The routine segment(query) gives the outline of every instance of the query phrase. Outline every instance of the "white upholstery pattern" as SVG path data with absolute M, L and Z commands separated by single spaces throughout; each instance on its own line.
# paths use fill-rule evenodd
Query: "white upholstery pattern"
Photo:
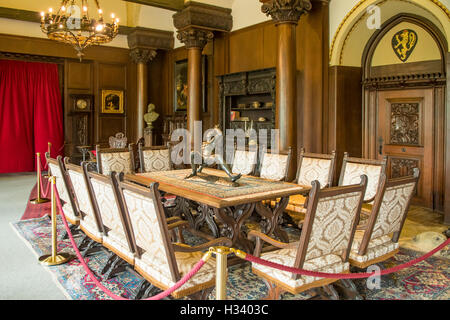
M 349 257 L 352 260 L 362 263 L 372 260 L 387 254 L 399 248 L 399 244 L 392 242 L 390 236 L 384 236 L 374 239 L 369 242 L 367 250 L 363 256 L 358 254 L 364 233 L 364 231 L 357 231 L 353 242 L 351 251 Z
M 132 173 L 132 160 L 129 152 L 114 152 L 112 153 L 101 153 L 100 157 L 101 161 L 102 174 L 107 175 L 114 171 L 118 173 L 122 172 L 126 174 Z
M 315 271 L 329 273 L 341 273 L 349 271 L 349 263 L 343 263 L 341 257 L 333 254 L 329 254 L 321 257 L 305 261 L 302 269 L 311 271 Z M 293 288 L 297 288 L 321 279 L 323 278 L 306 276 L 301 276 L 297 279 L 293 279 L 292 273 L 254 263 L 252 263 L 252 268 L 262 272 L 270 277 L 279 281 Z M 296 259 L 297 249 L 283 249 L 266 253 L 261 255 L 262 259 L 283 265 L 293 267 Z
M 135 265 L 161 284 L 170 287 L 176 283 L 173 281 L 169 266 L 169 255 L 165 248 L 162 233 L 163 232 L 158 222 L 157 213 L 153 201 L 149 198 L 128 190 L 124 190 L 124 197 L 126 206 L 127 206 L 137 246 L 141 248 L 145 251 L 140 258 L 135 258 Z M 211 258 L 195 276 L 178 290 L 184 290 L 212 280 L 215 276 L 215 264 Z M 181 277 L 188 273 L 203 256 L 202 252 L 189 253 L 175 252 L 175 256 Z
M 356 192 L 352 193 L 323 198 L 319 200 L 317 207 L 306 254 L 306 261 L 311 259 L 330 254 L 342 254 L 348 248 L 352 229 L 352 225 L 358 212 L 358 205 L 361 198 L 361 192 Z
M 365 174 L 368 178 L 367 187 L 365 195 L 364 200 L 369 200 L 375 197 L 377 190 L 381 173 L 382 166 L 370 165 L 348 162 L 345 167 L 344 178 L 343 176 L 342 186 L 352 185 L 355 184 L 359 184 L 361 180 L 361 175 Z
M 144 172 L 165 171 L 170 170 L 170 156 L 169 149 L 162 149 L 158 150 L 142 150 L 143 155 L 144 165 Z
M 72 185 L 78 205 L 78 209 L 82 212 L 84 216 L 80 221 L 80 225 L 91 233 L 97 237 L 101 239 L 102 235 L 99 231 L 90 199 L 88 193 L 87 185 L 85 181 L 83 173 L 68 169 L 68 173 L 71 180 Z
M 69 194 L 69 193 L 63 180 L 63 174 L 59 166 L 51 163 L 48 164 L 51 172 L 51 175 L 55 177 L 55 181 L 56 187 L 57 188 L 60 199 L 64 201 L 66 203 L 70 203 Z
M 327 159 L 311 158 L 307 157 L 303 157 L 302 160 L 299 174 L 298 175 L 298 179 L 297 183 L 301 185 L 311 186 L 311 181 L 318 180 L 321 186 L 324 187 L 329 183 L 330 169 L 332 161 Z
M 260 176 L 262 178 L 271 180 L 280 181 L 285 179 L 288 162 L 288 155 L 265 153 L 263 159 Z
M 410 199 L 413 195 L 415 185 L 414 183 L 410 183 L 397 186 L 389 187 L 386 189 L 373 231 L 371 237 L 373 239 L 389 234 L 396 231 L 400 231 L 401 223 L 406 213 L 407 206 Z
M 120 214 L 114 195 L 114 191 L 111 185 L 95 178 L 91 178 L 91 182 L 98 206 L 100 215 L 102 219 L 103 225 L 110 229 L 107 234 L 103 239 L 104 242 L 112 246 L 120 252 L 128 256 L 133 256 L 129 249 L 123 225 L 121 219 Z
M 249 175 L 253 173 L 257 160 L 257 152 L 241 150 L 236 150 L 235 152 L 232 169 L 232 173 L 236 174 Z

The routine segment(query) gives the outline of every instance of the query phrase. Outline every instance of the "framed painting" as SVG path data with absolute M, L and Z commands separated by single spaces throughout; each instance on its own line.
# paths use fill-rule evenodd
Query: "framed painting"
M 102 107 L 101 112 L 104 113 L 119 114 L 123 114 L 124 112 L 124 92 L 120 90 L 102 90 Z
M 174 112 L 187 112 L 188 92 L 188 63 L 187 59 L 183 60 L 175 61 L 174 70 Z M 206 97 L 207 75 L 206 70 L 207 60 L 205 54 L 202 57 L 202 107 L 203 112 L 207 112 L 206 109 L 206 103 L 207 105 Z

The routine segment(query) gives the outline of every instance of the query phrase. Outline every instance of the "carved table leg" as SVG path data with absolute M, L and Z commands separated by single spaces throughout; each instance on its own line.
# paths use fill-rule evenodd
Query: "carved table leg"
M 242 226 L 243 224 L 249 217 L 254 210 L 256 204 L 252 203 L 236 207 L 219 209 L 215 208 L 213 209 L 215 216 L 225 225 L 222 231 L 222 235 L 229 237 L 232 241 L 234 245 L 250 253 L 253 249 L 253 243 L 247 239 L 245 234 L 243 233 Z
M 213 213 L 211 208 L 208 206 L 204 204 L 200 204 L 199 209 L 198 207 L 199 215 L 196 219 L 194 224 L 194 228 L 195 230 L 199 230 L 200 226 L 204 223 L 206 222 L 213 235 L 217 238 L 221 236 L 220 235 L 219 229 L 214 219 Z
M 290 242 L 287 233 L 282 230 L 280 226 L 282 215 L 287 206 L 289 202 L 289 197 L 284 197 L 276 204 L 275 208 L 271 209 L 270 207 L 266 206 L 261 202 L 256 202 L 256 209 L 257 213 L 263 217 L 262 232 L 270 236 L 272 233 L 279 238 L 282 242 Z

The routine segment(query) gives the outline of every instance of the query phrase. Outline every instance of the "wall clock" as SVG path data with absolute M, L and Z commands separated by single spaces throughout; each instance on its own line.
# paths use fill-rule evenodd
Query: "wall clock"
M 73 105 L 73 111 L 76 112 L 82 112 L 91 111 L 92 109 L 92 96 L 90 95 L 72 95 Z

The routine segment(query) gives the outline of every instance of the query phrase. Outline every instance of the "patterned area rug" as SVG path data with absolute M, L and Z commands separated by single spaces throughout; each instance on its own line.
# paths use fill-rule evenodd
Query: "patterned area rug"
M 382 277 L 379 289 L 368 289 L 365 279 L 354 281 L 360 293 L 368 300 L 450 300 L 450 260 L 433 257 L 412 267 L 401 271 L 395 274 Z M 68 299 L 81 300 L 106 300 L 111 299 L 98 289 L 86 273 L 78 260 L 75 259 L 64 265 L 51 267 L 43 267 L 49 270 L 56 282 Z M 260 300 L 267 294 L 267 289 L 262 280 L 251 272 L 250 263 L 230 267 L 227 288 L 228 300 Z M 13 228 L 37 257 L 50 252 L 51 248 L 51 222 L 48 216 L 39 218 L 19 221 L 11 224 Z M 139 280 L 133 272 L 125 271 L 109 281 L 101 281 L 106 287 L 118 295 L 129 297 Z M 383 268 L 388 268 L 411 260 L 421 255 L 417 252 L 401 249 L 400 253 L 393 258 L 382 264 Z M 93 272 L 94 272 L 100 280 L 99 271 L 106 261 L 108 253 L 106 251 L 97 253 L 87 258 L 87 262 Z M 296 295 L 285 293 L 281 299 L 288 300 L 301 300 L 311 297 L 307 293 Z M 58 251 L 74 253 L 69 241 L 58 241 Z M 184 234 L 188 243 L 194 244 L 199 242 L 188 234 Z M 58 220 L 58 227 L 59 235 L 63 230 L 62 221 Z M 214 290 L 208 299 L 214 299 Z M 77 244 L 81 241 L 81 237 L 76 237 Z

